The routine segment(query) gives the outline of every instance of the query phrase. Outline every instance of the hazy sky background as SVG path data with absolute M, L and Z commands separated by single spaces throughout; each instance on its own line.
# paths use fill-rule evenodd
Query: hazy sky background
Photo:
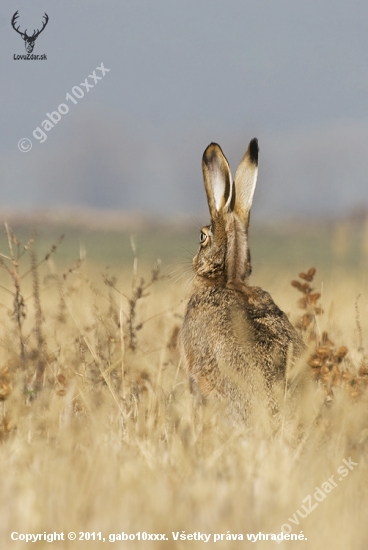
M 0 141 L 1 207 L 89 206 L 143 211 L 150 213 L 199 213 L 206 209 L 201 170 L 201 155 L 211 140 L 220 143 L 234 171 L 250 139 L 257 135 L 260 145 L 260 173 L 253 211 L 259 220 L 284 216 L 340 215 L 368 204 L 368 0 L 261 0 L 254 2 L 243 0 L 138 0 L 70 1 L 12 0 L 1 3 L 1 134 Z M 13 54 L 25 54 L 24 42 L 9 24 L 16 9 L 19 13 L 18 25 L 30 33 L 41 26 L 44 11 L 50 16 L 48 25 L 35 43 L 34 54 L 47 54 L 47 61 L 14 61 Z M 110 71 L 75 105 L 64 97 L 83 82 L 102 62 Z M 62 103 L 67 103 L 69 110 L 50 131 L 42 144 L 31 133 Z M 21 153 L 17 145 L 21 138 L 32 139 L 32 151 Z

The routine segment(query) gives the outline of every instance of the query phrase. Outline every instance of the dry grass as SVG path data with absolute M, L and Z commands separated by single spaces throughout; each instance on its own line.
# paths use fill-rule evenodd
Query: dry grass
M 310 373 L 327 365 L 309 366 L 310 354 L 289 374 L 287 387 L 280 390 L 281 416 L 265 425 L 243 427 L 229 424 L 218 403 L 195 409 L 175 345 L 183 309 L 186 284 L 161 277 L 158 268 L 141 272 L 139 265 L 119 273 L 103 272 L 81 261 L 65 270 L 56 267 L 51 256 L 41 264 L 33 251 L 27 267 L 28 249 L 18 261 L 9 255 L 7 271 L 2 270 L 2 323 L 0 331 L 0 384 L 1 548 L 24 548 L 26 543 L 10 541 L 10 533 L 99 532 L 107 539 L 109 533 L 166 533 L 169 542 L 115 542 L 115 548 L 136 547 L 197 548 L 204 542 L 172 541 L 172 532 L 224 534 L 280 533 L 282 524 L 291 524 L 294 533 L 303 532 L 308 541 L 282 542 L 278 548 L 349 549 L 359 550 L 368 547 L 368 529 L 365 517 L 368 504 L 368 400 L 365 390 L 352 396 L 350 380 L 342 375 L 347 372 L 363 377 L 367 363 L 367 288 L 351 274 L 325 282 L 317 300 L 325 313 L 315 315 L 317 336 L 311 342 L 311 354 L 322 344 L 317 335 L 328 334 L 332 354 L 344 345 L 349 352 L 339 361 L 342 383 L 328 386 L 328 401 L 323 380 L 316 381 Z M 280 290 L 295 274 L 280 270 L 267 287 L 281 307 L 290 313 L 295 323 L 307 312 L 296 307 L 297 292 L 290 287 Z M 333 475 L 336 485 L 307 517 L 303 505 L 309 507 L 307 496 L 312 494 Z M 54 542 L 60 548 L 106 547 L 109 542 Z M 348 474 L 336 473 L 349 457 L 357 464 Z M 215 548 L 243 547 L 250 542 L 216 542 Z M 266 270 L 253 276 L 254 285 L 268 277 Z M 258 548 L 276 547 L 275 541 L 256 542 Z M 36 548 L 48 547 L 48 542 L 40 541 Z M 317 271 L 313 284 L 320 285 Z

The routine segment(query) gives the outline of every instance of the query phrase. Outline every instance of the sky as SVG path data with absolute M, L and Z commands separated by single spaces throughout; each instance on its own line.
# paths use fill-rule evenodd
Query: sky
M 87 207 L 128 210 L 163 216 L 181 214 L 196 215 L 207 210 L 201 171 L 201 157 L 206 146 L 213 141 L 220 144 L 234 172 L 251 138 L 258 137 L 260 148 L 260 172 L 252 209 L 259 221 L 292 217 L 343 216 L 357 209 L 368 209 L 368 2 L 364 0 L 260 0 L 254 3 L 246 0 L 108 0 L 100 1 L 10 0 L 0 6 L 1 127 L 0 146 L 1 208 L 58 208 Z M 18 9 L 17 28 L 30 34 L 41 27 L 45 11 L 50 19 L 35 43 L 33 55 L 47 55 L 47 60 L 20 60 L 13 57 L 26 54 L 24 39 L 11 27 L 11 19 Z M 54 124 L 42 129 L 48 112 Z

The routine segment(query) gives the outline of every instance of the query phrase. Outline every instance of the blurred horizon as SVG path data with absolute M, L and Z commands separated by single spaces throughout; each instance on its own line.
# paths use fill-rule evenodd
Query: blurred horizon
M 345 218 L 357 212 L 363 217 L 368 210 L 368 139 L 366 27 L 368 4 L 360 0 L 350 3 L 328 0 L 294 3 L 290 0 L 251 2 L 205 0 L 176 3 L 160 0 L 153 5 L 146 0 L 119 3 L 115 0 L 70 2 L 11 0 L 0 8 L 1 69 L 4 76 L 0 85 L 2 100 L 0 111 L 4 130 L 0 138 L 1 208 L 24 212 L 72 208 L 123 211 L 154 218 L 199 217 L 207 212 L 200 162 L 205 147 L 212 141 L 220 143 L 234 173 L 251 137 L 258 137 L 260 145 L 260 172 L 252 210 L 252 223 L 267 223 L 282 220 Z M 40 29 L 45 11 L 50 21 L 35 43 L 34 54 L 47 54 L 47 61 L 15 61 L 12 56 L 25 54 L 24 42 L 9 23 L 17 10 L 20 29 Z M 63 103 L 70 108 L 46 134 L 43 142 L 32 133 Z M 24 138 L 32 140 L 32 150 L 22 153 L 16 144 Z M 84 97 L 66 100 L 76 85 L 84 91 Z M 92 89 L 80 86 L 87 78 Z M 94 83 L 93 70 L 101 79 Z M 108 73 L 97 69 L 102 63 Z
M 7 222 L 10 226 L 25 228 L 40 227 L 53 227 L 78 228 L 94 231 L 138 232 L 153 229 L 170 228 L 176 231 L 182 231 L 200 229 L 211 221 L 208 208 L 195 212 L 165 212 L 160 214 L 143 210 L 127 210 L 116 208 L 102 208 L 90 206 L 79 205 L 63 206 L 39 207 L 0 207 L 0 226 Z M 337 214 L 325 216 L 311 214 L 303 216 L 293 215 L 277 218 L 261 218 L 255 219 L 251 216 L 250 232 L 255 225 L 255 230 L 306 231 L 313 233 L 321 228 L 329 228 L 345 224 L 352 226 L 363 227 L 368 224 L 368 209 L 364 205 L 352 209 L 341 215 Z
M 0 208 L 0 251 L 5 257 L 12 253 L 9 248 L 11 243 L 19 252 L 32 246 L 40 258 L 57 248 L 55 260 L 71 267 L 78 259 L 89 259 L 89 265 L 123 267 L 131 266 L 135 256 L 145 265 L 152 267 L 158 259 L 175 279 L 184 275 L 190 277 L 192 272 L 192 259 L 198 249 L 200 228 L 209 221 L 209 215 L 201 216 L 184 215 L 172 217 L 149 216 L 145 213 L 73 207 L 69 209 L 5 211 Z M 368 217 L 358 212 L 349 216 L 337 218 L 301 219 L 269 221 L 252 220 L 249 232 L 249 241 L 255 277 L 267 266 L 271 273 L 274 268 L 287 267 L 290 272 L 304 270 L 314 266 L 320 274 L 337 275 L 347 271 L 353 271 L 365 281 L 368 264 Z

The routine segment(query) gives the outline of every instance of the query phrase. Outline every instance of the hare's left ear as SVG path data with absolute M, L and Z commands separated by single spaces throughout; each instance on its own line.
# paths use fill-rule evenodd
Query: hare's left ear
M 235 186 L 235 199 L 234 212 L 243 223 L 246 233 L 248 229 L 250 212 L 250 211 L 257 180 L 258 172 L 258 154 L 259 150 L 258 141 L 255 137 L 250 142 L 247 150 L 237 169 L 234 180 Z
M 215 143 L 211 143 L 206 149 L 203 155 L 202 162 L 202 166 L 204 182 L 211 219 L 213 222 L 224 214 L 229 210 L 232 197 L 233 185 L 229 165 L 219 145 Z

